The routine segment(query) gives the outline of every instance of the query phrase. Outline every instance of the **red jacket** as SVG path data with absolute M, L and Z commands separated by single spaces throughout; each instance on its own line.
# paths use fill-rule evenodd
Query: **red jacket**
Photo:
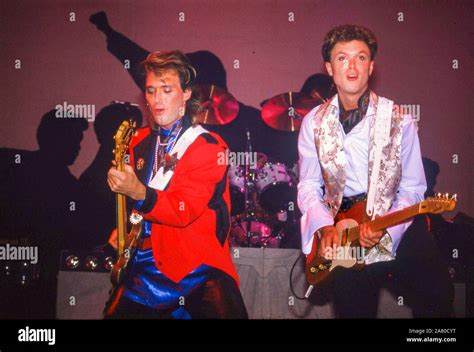
M 239 283 L 237 273 L 230 254 L 228 238 L 230 230 L 230 197 L 227 179 L 227 165 L 218 164 L 219 153 L 225 153 L 228 147 L 220 137 L 213 133 L 204 133 L 197 137 L 195 141 L 190 145 L 177 163 L 172 177 L 167 187 L 162 191 L 147 187 L 146 199 L 138 210 L 143 215 L 144 219 L 152 222 L 151 241 L 156 267 L 173 281 L 177 283 L 192 271 L 203 264 L 222 270 L 235 279 Z M 141 181 L 146 185 L 151 160 L 156 140 L 148 127 L 138 131 L 130 146 L 130 162 Z

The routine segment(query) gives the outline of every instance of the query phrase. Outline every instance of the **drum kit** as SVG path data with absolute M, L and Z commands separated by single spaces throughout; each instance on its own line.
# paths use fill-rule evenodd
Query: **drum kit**
M 291 167 L 271 159 L 265 154 L 259 152 L 253 153 L 250 132 L 247 131 L 247 138 L 243 161 L 239 163 L 230 163 L 228 175 L 230 184 L 232 225 L 230 235 L 230 242 L 231 246 L 248 247 L 262 247 L 279 248 L 284 236 L 288 236 L 299 220 L 296 203 L 298 176 L 298 163 Z M 314 107 L 321 104 L 322 100 L 296 92 L 288 92 L 269 99 L 262 104 L 261 117 L 268 126 L 277 130 L 296 132 L 300 129 L 302 118 Z M 196 92 L 202 103 L 202 112 L 196 117 L 200 123 L 214 125 L 224 125 L 235 119 L 239 110 L 238 102 L 232 95 L 218 86 L 196 86 Z

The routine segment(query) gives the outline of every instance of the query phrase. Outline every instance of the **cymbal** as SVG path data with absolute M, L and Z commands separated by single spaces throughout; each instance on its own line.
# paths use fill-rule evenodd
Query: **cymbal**
M 198 85 L 195 89 L 196 94 L 202 103 L 202 112 L 196 116 L 198 122 L 210 125 L 224 125 L 229 123 L 237 117 L 239 110 L 239 105 L 236 99 L 227 91 L 214 85 Z
M 299 131 L 303 117 L 312 109 L 323 102 L 323 100 L 311 97 L 299 92 L 288 92 L 273 97 L 265 101 L 262 108 L 261 113 L 262 118 L 267 125 L 275 129 L 283 131 Z

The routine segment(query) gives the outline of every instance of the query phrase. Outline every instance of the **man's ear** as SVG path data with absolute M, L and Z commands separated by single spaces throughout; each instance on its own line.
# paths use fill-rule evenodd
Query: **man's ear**
M 369 77 L 372 73 L 374 68 L 374 61 L 371 61 L 369 69 Z
M 330 62 L 325 62 L 325 66 L 328 73 L 332 78 L 333 74 L 332 67 Z
M 192 94 L 192 90 L 190 89 L 186 89 L 183 93 L 183 100 L 186 102 L 190 99 Z

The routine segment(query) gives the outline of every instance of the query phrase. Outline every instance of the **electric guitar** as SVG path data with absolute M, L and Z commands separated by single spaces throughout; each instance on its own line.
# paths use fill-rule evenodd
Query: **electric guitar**
M 334 260 L 329 260 L 320 255 L 319 240 L 316 234 L 313 238 L 313 243 L 311 253 L 307 256 L 306 261 L 305 276 L 310 287 L 307 292 L 306 296 L 308 298 L 313 286 L 322 285 L 330 279 L 336 269 L 342 267 L 346 268 L 361 269 L 365 264 L 355 252 L 360 247 L 359 240 L 359 223 L 368 223 L 372 231 L 376 232 L 404 222 L 419 214 L 430 213 L 437 214 L 455 209 L 457 199 L 456 195 L 452 196 L 439 194 L 435 197 L 430 197 L 423 201 L 417 204 L 395 212 L 371 220 L 366 214 L 364 201 L 356 202 L 347 212 L 339 212 L 335 218 L 335 225 L 339 238 L 339 243 L 336 251 L 342 255 L 336 255 Z
M 130 217 L 131 229 L 127 234 L 127 223 L 126 196 L 117 192 L 116 199 L 117 235 L 117 240 L 118 258 L 111 270 L 111 281 L 114 286 L 119 285 L 125 277 L 128 264 L 135 254 L 142 234 L 142 216 L 136 213 L 132 213 Z M 125 159 L 130 144 L 132 139 L 135 134 L 136 122 L 131 121 L 123 121 L 121 125 L 114 136 L 115 144 L 114 154 L 116 165 L 116 169 L 120 171 L 124 171 Z

